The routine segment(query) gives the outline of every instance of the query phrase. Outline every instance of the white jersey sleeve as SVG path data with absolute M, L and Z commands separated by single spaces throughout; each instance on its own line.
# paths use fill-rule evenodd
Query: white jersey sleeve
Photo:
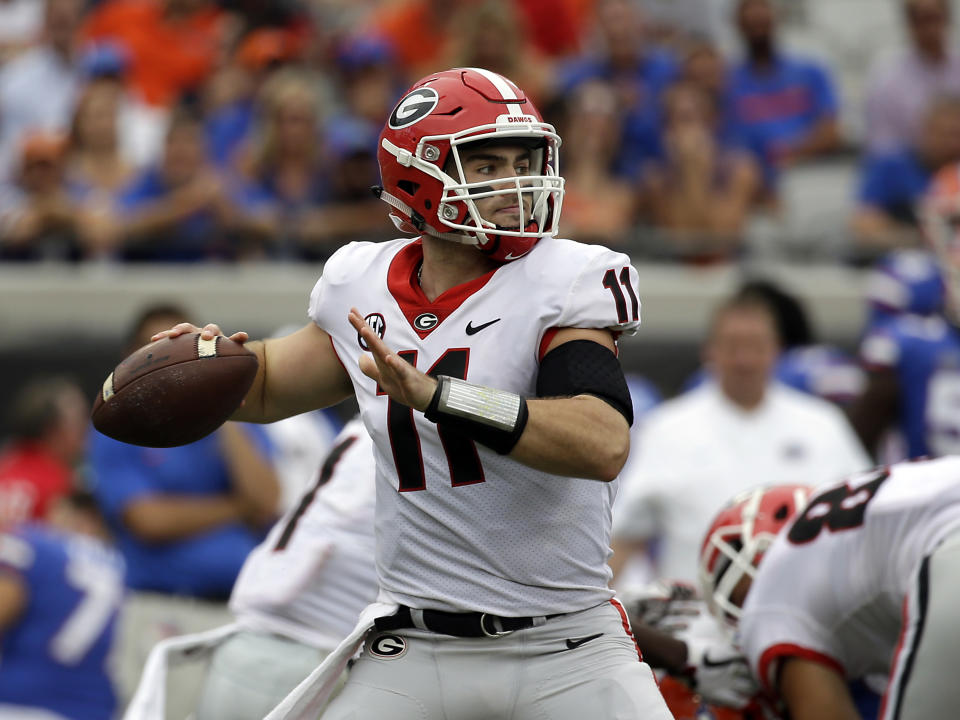
M 577 248 L 580 255 L 577 266 L 564 270 L 572 270 L 569 279 L 569 293 L 557 320 L 557 327 L 584 328 L 604 328 L 631 335 L 636 333 L 639 325 L 641 305 L 638 294 L 638 275 L 628 256 L 597 245 L 571 245 L 571 249 Z M 544 267 L 546 272 L 556 272 L 557 268 L 551 264 Z
M 338 325 L 345 324 L 349 326 L 347 318 L 349 307 L 340 315 L 334 314 L 330 301 L 331 289 L 362 276 L 368 272 L 371 264 L 378 258 L 383 245 L 369 242 L 351 242 L 338 249 L 324 264 L 323 273 L 312 290 L 308 307 L 308 316 L 319 326 L 331 334 Z M 392 245 L 402 241 L 392 241 Z M 370 274 L 370 281 L 375 279 Z
M 264 542 L 255 549 L 246 560 L 231 595 L 230 606 L 242 626 L 280 634 L 328 650 L 334 648 L 353 628 L 362 609 L 376 598 L 377 584 L 374 560 L 374 522 L 375 488 L 372 442 L 359 419 L 347 424 L 338 436 L 322 465 L 316 469 L 316 477 L 297 502 L 271 530 Z

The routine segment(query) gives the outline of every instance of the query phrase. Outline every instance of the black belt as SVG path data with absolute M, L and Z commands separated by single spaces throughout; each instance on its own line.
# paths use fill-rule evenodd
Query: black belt
M 489 637 L 499 637 L 520 630 L 540 625 L 548 620 L 559 616 L 560 614 L 535 617 L 503 617 L 480 612 L 455 613 L 436 610 L 420 610 L 401 605 L 399 609 L 394 615 L 377 618 L 374 626 L 381 631 L 415 628 L 452 636 L 472 638 Z

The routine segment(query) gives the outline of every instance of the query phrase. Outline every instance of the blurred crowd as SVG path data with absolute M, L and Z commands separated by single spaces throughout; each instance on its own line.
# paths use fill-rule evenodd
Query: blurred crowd
M 838 259 L 918 242 L 915 204 L 937 170 L 960 160 L 960 56 L 952 42 L 949 0 L 895 0 L 905 47 L 879 46 L 863 79 L 861 136 L 843 132 L 839 118 L 846 109 L 831 62 L 794 49 L 781 32 L 786 4 L 768 0 L 692 1 L 670 14 L 659 3 L 636 0 L 282 0 L 2 0 L 0 9 L 0 261 L 55 260 L 158 261 L 323 260 L 345 241 L 392 237 L 395 232 L 369 188 L 377 183 L 376 136 L 396 100 L 412 80 L 434 69 L 474 65 L 501 72 L 523 86 L 562 135 L 561 170 L 567 180 L 561 234 L 627 248 L 633 256 L 701 262 L 733 261 L 748 252 L 751 228 L 775 226 L 784 216 L 784 186 L 796 169 L 840 160 L 858 167 L 848 188 L 850 211 L 834 229 Z

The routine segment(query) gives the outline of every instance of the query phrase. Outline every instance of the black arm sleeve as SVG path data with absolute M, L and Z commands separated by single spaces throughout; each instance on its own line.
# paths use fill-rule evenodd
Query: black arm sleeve
M 605 346 L 589 340 L 575 340 L 559 345 L 545 355 L 540 364 L 536 391 L 538 397 L 570 397 L 582 394 L 593 395 L 605 401 L 626 418 L 629 425 L 633 424 L 633 410 L 631 397 L 622 368 L 615 354 Z

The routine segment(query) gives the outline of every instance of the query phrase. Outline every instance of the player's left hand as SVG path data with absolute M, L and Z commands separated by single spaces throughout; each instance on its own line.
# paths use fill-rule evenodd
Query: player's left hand
M 705 612 L 679 636 L 687 644 L 687 667 L 686 674 L 696 691 L 707 703 L 738 709 L 746 707 L 759 693 L 759 687 L 752 675 L 747 661 L 730 632 L 719 624 L 712 616 Z
M 362 372 L 377 382 L 382 390 L 395 400 L 415 409 L 422 411 L 428 407 L 437 385 L 437 381 L 423 373 L 394 353 L 390 349 L 365 321 L 363 315 L 355 308 L 351 308 L 348 318 L 350 322 L 370 350 L 370 355 L 361 355 L 359 365 Z

